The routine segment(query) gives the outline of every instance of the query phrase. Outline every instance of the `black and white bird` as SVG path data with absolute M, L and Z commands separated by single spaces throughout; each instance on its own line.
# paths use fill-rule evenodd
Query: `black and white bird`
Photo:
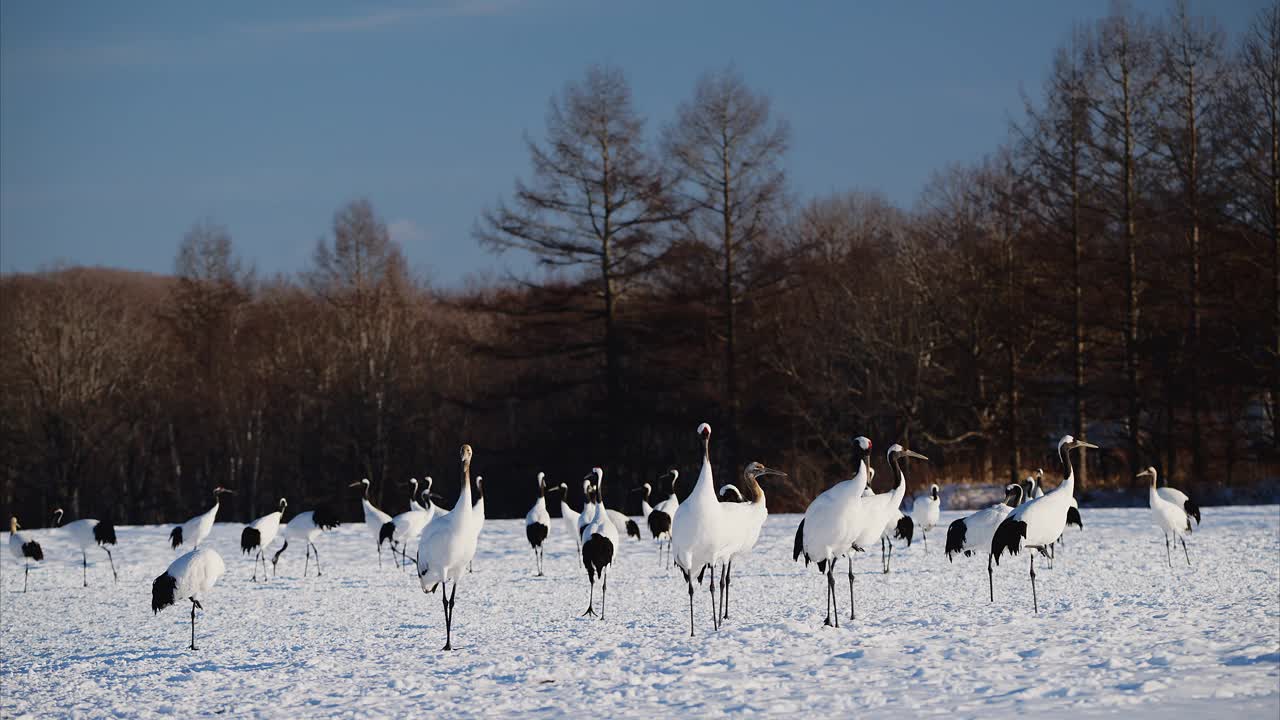
M 854 540 L 861 528 L 853 521 L 862 509 L 863 494 L 868 482 L 868 456 L 873 445 L 867 437 L 859 436 L 853 442 L 854 452 L 853 461 L 855 472 L 853 478 L 837 483 L 822 493 L 810 503 L 797 529 L 793 550 L 793 560 L 804 558 L 806 567 L 812 562 L 816 563 L 820 573 L 825 574 L 827 579 L 827 614 L 823 625 L 839 627 L 839 613 L 835 595 L 834 564 L 836 560 L 860 549 L 854 546 Z M 882 523 L 877 526 L 877 536 L 883 527 Z M 851 596 L 852 592 L 852 573 L 850 573 Z
M 724 521 L 723 507 L 714 490 L 714 477 L 709 457 L 710 425 L 702 422 L 696 430 L 703 442 L 704 456 L 698 478 L 692 491 L 673 516 L 672 535 L 673 562 L 683 572 L 689 594 L 690 634 L 694 635 L 693 602 L 695 575 L 699 586 L 707 570 L 710 570 L 709 585 L 714 630 L 719 630 L 720 616 L 715 586 L 715 567 L 724 563 L 730 538 L 729 528 Z
M 473 505 L 470 475 L 470 465 L 473 454 L 471 446 L 464 444 L 460 452 L 462 467 L 462 490 L 451 512 L 429 524 L 421 535 L 417 557 L 417 571 L 423 592 L 431 593 L 440 587 L 446 625 L 446 643 L 442 650 L 452 650 L 451 633 L 454 606 L 458 581 L 475 554 L 481 523 L 477 510 Z
M 44 557 L 42 549 L 38 542 L 19 532 L 20 526 L 16 517 L 11 517 L 10 526 L 9 548 L 12 555 L 19 560 L 24 561 L 24 586 L 23 591 L 27 592 L 29 570 L 31 561 L 41 562 Z
M 54 510 L 53 525 L 70 536 L 82 552 L 82 574 L 83 586 L 87 588 L 87 550 L 95 545 L 101 548 L 108 556 L 113 575 L 113 581 L 119 582 L 111 551 L 106 545 L 115 545 L 117 541 L 114 526 L 109 522 L 104 522 L 94 519 L 82 519 L 61 525 L 61 520 L 64 514 L 62 508 Z
M 152 590 L 152 602 L 153 614 L 175 603 L 178 599 L 185 598 L 191 601 L 191 649 L 196 651 L 195 638 L 195 625 L 196 609 L 204 609 L 199 599 L 209 593 L 216 582 L 225 573 L 225 566 L 222 558 L 215 550 L 206 547 L 193 550 L 181 556 L 172 562 L 164 573 L 155 579 Z
M 188 544 L 194 548 L 198 548 L 200 543 L 208 536 L 212 529 L 220 506 L 220 496 L 224 494 L 234 494 L 234 491 L 219 486 L 213 489 L 214 503 L 210 509 L 190 519 L 181 525 L 173 528 L 170 534 L 170 541 L 172 548 L 176 550 L 184 544 Z
M 886 457 L 891 473 L 898 480 L 891 491 L 861 498 L 861 506 L 852 520 L 855 531 L 850 549 L 855 552 L 868 547 L 878 540 L 882 542 L 889 541 L 889 552 L 882 570 L 888 574 L 892 550 L 890 533 L 905 534 L 905 539 L 910 543 L 913 531 L 913 521 L 901 511 L 901 505 L 907 489 L 907 481 L 901 463 L 903 458 L 915 458 L 927 461 L 927 457 L 895 443 L 888 448 Z M 856 619 L 854 600 L 854 574 L 852 564 L 852 552 L 847 557 L 850 598 L 850 619 Z
M 597 575 L 601 579 L 602 589 L 600 619 L 604 620 L 607 591 L 607 571 L 613 560 L 620 536 L 616 525 L 609 517 L 602 499 L 603 472 L 598 466 L 587 477 L 594 477 L 595 481 L 591 490 L 593 502 L 588 505 L 592 514 L 582 530 L 582 559 L 589 578 L 589 607 L 582 615 L 596 615 L 593 605 L 594 595 L 594 586 Z M 585 508 L 584 515 L 589 511 Z
M 377 544 L 377 551 L 379 567 L 382 567 L 381 552 L 381 546 L 384 541 L 383 530 L 385 523 L 391 520 L 391 516 L 374 506 L 369 499 L 370 482 L 368 478 L 364 478 L 360 481 L 352 483 L 348 487 L 362 487 L 362 507 L 364 520 L 367 530 L 371 533 Z
M 757 544 L 762 527 L 768 516 L 765 494 L 759 483 L 760 479 L 767 476 L 787 477 L 785 473 L 765 466 L 758 462 L 751 462 L 743 470 L 743 491 L 732 485 L 725 485 L 721 489 L 733 488 L 739 499 L 722 506 L 722 518 L 729 530 L 728 547 L 724 550 L 725 558 L 721 578 L 721 619 L 729 619 L 729 591 L 732 580 L 732 565 L 736 559 L 751 552 Z
M 278 535 L 283 513 L 287 506 L 287 500 L 282 497 L 278 503 L 278 510 L 258 518 L 253 521 L 242 530 L 241 541 L 242 554 L 254 553 L 254 574 L 251 580 L 256 582 L 256 575 L 259 563 L 261 562 L 265 580 L 267 575 L 265 551 Z M 274 576 L 279 553 L 272 560 L 272 575 Z
M 647 520 L 652 535 L 659 546 L 659 559 L 660 565 L 664 565 L 669 571 L 671 564 L 671 523 L 680 504 L 675 491 L 675 485 L 679 476 L 679 471 L 673 468 L 664 477 L 668 483 L 668 494 L 666 498 L 655 505 Z M 662 550 L 664 543 L 667 551 L 667 560 L 665 566 L 662 559 Z
M 546 505 L 546 495 L 548 491 L 545 485 L 545 473 L 539 471 L 536 477 L 538 496 L 533 505 L 526 515 L 526 536 L 534 552 L 537 571 L 537 576 L 543 576 L 543 544 L 548 535 L 551 521 Z M 558 487 L 551 491 L 560 491 Z
M 1157 493 L 1165 500 L 1174 504 L 1180 508 L 1189 516 L 1195 519 L 1197 527 L 1201 521 L 1201 511 L 1199 505 L 1189 497 L 1186 493 L 1168 486 L 1165 478 L 1163 487 L 1157 483 Z M 1154 479 L 1158 477 L 1156 469 L 1150 465 L 1145 471 Z
M 648 503 L 652 492 L 652 486 L 647 482 L 632 491 L 642 493 L 641 504 L 642 515 L 659 550 L 659 566 L 663 565 L 663 552 L 664 540 L 669 540 L 671 516 L 664 511 L 660 511 Z
M 932 529 L 938 524 L 940 517 L 940 499 L 939 488 L 938 484 L 932 484 L 928 495 L 916 498 L 912 507 L 911 515 L 915 529 L 920 531 L 925 549 L 927 550 L 927 532 Z
M 1058 444 L 1058 453 L 1067 475 L 1059 487 L 1014 509 L 997 528 L 992 541 L 992 553 L 998 566 L 1002 554 L 1007 551 L 1016 556 L 1024 548 L 1037 550 L 1048 558 L 1047 547 L 1062 535 L 1065 528 L 1067 512 L 1074 494 L 1074 470 L 1070 457 L 1070 451 L 1077 448 L 1097 448 L 1097 446 L 1065 434 Z M 1033 552 L 1030 556 L 1030 575 L 1033 594 L 1033 608 L 1038 615 L 1038 597 L 1036 591 L 1034 565 L 1035 556 Z
M 1183 506 L 1170 501 L 1158 491 L 1156 471 L 1152 466 L 1138 473 L 1138 477 L 1150 476 L 1149 503 L 1154 524 L 1161 528 L 1165 537 L 1167 563 L 1172 567 L 1169 536 L 1172 534 L 1175 540 L 1181 542 L 1188 566 L 1191 565 L 1185 540 L 1192 532 L 1191 515 Z
M 391 542 L 393 558 L 398 551 L 400 553 L 399 563 L 401 568 L 408 564 L 407 551 L 411 547 L 416 549 L 422 530 L 434 519 L 435 507 L 427 494 L 429 490 L 424 492 L 425 505 L 419 503 L 412 494 L 409 503 L 410 509 L 393 517 L 384 524 L 380 532 L 380 542 L 385 539 Z M 418 486 L 416 479 L 411 479 L 412 490 L 416 495 Z
M 1022 501 L 1025 491 L 1024 485 L 1015 483 L 1005 487 L 1006 495 L 1004 500 L 967 516 L 953 521 L 948 528 L 945 550 L 948 560 L 952 562 L 955 554 L 963 553 L 967 558 L 975 552 L 985 552 L 988 556 L 989 587 L 992 601 L 994 600 L 993 585 L 992 550 L 992 540 L 997 528 Z
M 477 475 L 475 479 L 476 493 L 476 498 L 473 504 L 473 507 L 478 517 L 479 527 L 477 531 L 477 548 L 478 546 L 478 536 L 483 530 L 486 518 L 485 507 L 485 496 L 483 476 Z M 468 561 L 467 568 L 468 573 L 473 573 L 474 553 L 472 559 Z
M 303 512 L 296 515 L 285 525 L 285 542 L 272 558 L 273 565 L 278 562 L 279 557 L 288 548 L 290 540 L 300 540 L 306 544 L 306 559 L 304 563 L 304 578 L 309 570 L 310 557 L 314 553 L 317 565 L 317 577 L 322 575 L 318 551 L 313 541 L 324 531 L 334 529 L 340 525 L 339 518 L 331 509 L 321 506 L 315 510 Z
M 625 532 L 627 537 L 639 540 L 641 537 L 639 526 L 637 522 L 623 513 L 615 510 L 606 508 L 606 512 L 609 519 L 619 531 L 619 533 Z

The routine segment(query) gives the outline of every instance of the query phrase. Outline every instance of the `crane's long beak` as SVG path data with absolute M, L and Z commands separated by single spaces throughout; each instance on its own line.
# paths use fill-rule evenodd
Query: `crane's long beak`
M 787 473 L 771 468 L 766 467 L 761 470 L 761 476 L 770 475 L 782 477 L 788 477 Z
M 903 450 L 902 454 L 906 456 L 928 461 L 927 457 L 921 454 L 911 450 Z
M 1135 477 L 1141 477 L 1150 476 L 1152 473 L 1148 470 L 1143 470 L 1138 473 Z
M 544 492 L 548 494 L 554 492 L 561 492 L 562 488 L 559 485 L 548 488 L 546 488 Z
M 1086 448 L 1099 449 L 1099 446 L 1085 441 L 1077 441 L 1073 447 L 1081 448 L 1080 447 Z
M 348 487 L 358 487 L 363 485 L 363 483 L 361 482 L 355 482 L 350 484 L 349 483 Z

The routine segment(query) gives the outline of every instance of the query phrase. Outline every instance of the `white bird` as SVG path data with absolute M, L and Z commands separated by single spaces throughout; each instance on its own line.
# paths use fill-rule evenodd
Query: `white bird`
M 869 476 L 867 458 L 873 444 L 867 437 L 859 436 L 853 441 L 855 474 L 852 479 L 839 482 L 816 497 L 809 505 L 797 529 L 793 550 L 793 559 L 797 560 L 803 555 L 806 566 L 811 562 L 816 562 L 819 571 L 827 575 L 827 615 L 823 625 L 840 627 L 834 587 L 834 564 L 837 559 L 850 553 L 854 548 L 853 540 L 859 529 L 854 522 L 863 502 L 862 495 L 867 486 Z M 852 588 L 852 573 L 849 580 Z
M 1097 449 L 1096 445 L 1066 435 L 1058 442 L 1058 452 L 1066 471 L 1066 477 L 1059 487 L 1041 497 L 1020 505 L 998 526 L 992 541 L 992 551 L 997 566 L 1004 550 L 1016 555 L 1024 548 L 1034 549 L 1048 556 L 1046 548 L 1060 536 L 1065 528 L 1067 511 L 1074 492 L 1074 471 L 1069 454 L 1072 449 L 1083 447 Z M 1035 585 L 1034 552 L 1030 556 L 1030 575 L 1033 592 L 1033 607 L 1038 615 L 1038 599 Z
M 574 537 L 580 554 L 581 548 L 581 538 L 578 523 L 580 519 L 580 513 L 575 511 L 568 505 L 567 490 L 567 484 L 561 483 L 558 487 L 560 494 L 560 509 L 562 520 L 568 530 L 568 534 Z
M 215 502 L 211 508 L 205 512 L 190 519 L 181 525 L 173 528 L 170 534 L 171 545 L 175 550 L 187 542 L 195 549 L 208 536 L 212 529 L 220 504 L 220 494 L 234 494 L 234 491 L 219 486 L 214 488 L 213 493 Z
M 602 582 L 602 602 L 599 617 L 604 620 L 607 591 L 607 571 L 613 560 L 620 536 L 617 527 L 610 519 L 603 503 L 601 491 L 603 476 L 601 468 L 596 467 L 588 477 L 594 476 L 596 481 L 592 488 L 594 503 L 592 503 L 592 515 L 582 531 L 582 559 L 590 580 L 589 597 L 589 606 L 582 616 L 595 615 L 593 605 L 595 580 L 598 575 Z
M 545 473 L 538 472 L 536 478 L 538 490 L 538 496 L 525 518 L 526 526 L 526 536 L 534 552 L 537 569 L 537 576 L 543 576 L 543 543 L 549 534 L 550 516 L 546 507 L 546 494 L 548 490 L 545 485 Z M 553 492 L 560 491 L 560 486 L 549 490 Z
M 427 505 L 423 505 L 411 500 L 410 510 L 395 516 L 383 525 L 380 535 L 380 539 L 390 540 L 392 548 L 393 558 L 398 549 L 400 555 L 399 564 L 402 569 L 407 562 L 407 549 L 411 543 L 416 543 L 422 531 L 434 518 L 434 506 L 426 496 Z M 416 492 L 417 484 L 413 483 Z
M 626 536 L 639 540 L 641 536 L 638 524 L 632 519 L 621 512 L 611 509 L 606 509 L 606 514 L 617 530 L 621 533 L 625 530 Z
M 882 573 L 889 574 L 891 567 L 891 558 L 895 539 L 906 541 L 908 548 L 912 544 L 914 535 L 914 521 L 910 515 L 902 512 L 899 505 L 884 515 L 885 522 L 880 535 L 880 542 L 882 554 Z M 870 484 L 874 481 L 876 473 L 875 467 L 868 465 L 868 486 L 864 491 L 862 496 L 865 504 L 867 498 L 881 495 L 874 492 Z M 884 494 L 893 494 L 893 489 Z M 852 613 L 852 592 L 851 594 L 851 617 Z M 889 498 L 888 503 L 893 499 Z
M 603 475 L 602 468 L 596 467 L 583 481 L 584 503 L 582 512 L 576 518 L 576 532 L 580 537 L 587 524 L 594 520 L 597 501 L 594 493 L 592 479 L 600 479 Z
M 369 478 L 364 478 L 360 481 L 350 484 L 349 487 L 363 487 L 362 494 L 362 504 L 364 521 L 367 529 L 371 532 L 377 544 L 377 548 L 379 567 L 382 567 L 381 552 L 381 546 L 384 540 L 382 530 L 386 522 L 391 521 L 391 516 L 375 507 L 368 499 L 370 484 Z
M 1020 484 L 1015 483 L 1006 486 L 1006 496 L 1004 500 L 967 516 L 953 521 L 948 528 L 945 550 L 948 560 L 953 561 L 954 554 L 963 553 L 967 558 L 977 551 L 985 551 L 988 555 L 989 587 L 993 602 L 992 539 L 998 526 L 1022 501 L 1026 489 Z
M 30 561 L 33 560 L 39 562 L 43 560 L 43 551 L 38 542 L 18 532 L 20 526 L 16 517 L 11 517 L 10 526 L 9 548 L 12 555 L 19 560 L 24 561 L 24 592 L 27 592 L 27 582 L 29 573 Z
M 1201 521 L 1201 512 L 1199 506 L 1182 491 L 1167 486 L 1167 479 L 1164 479 L 1165 485 L 1161 486 L 1157 485 L 1157 493 L 1165 500 L 1172 503 L 1183 510 L 1187 515 L 1194 518 L 1198 527 Z M 1157 470 L 1150 466 L 1146 470 L 1153 479 L 1157 478 Z
M 419 482 L 416 477 L 411 477 L 409 482 L 413 489 L 410 496 L 409 505 L 411 511 L 426 511 L 427 508 L 418 502 L 417 498 L 419 493 Z M 427 476 L 428 490 L 429 491 L 431 480 L 430 476 Z
M 891 491 L 861 498 L 861 505 L 851 523 L 854 529 L 850 550 L 855 551 L 866 548 L 878 540 L 884 541 L 891 528 L 897 528 L 901 517 L 905 517 L 901 512 L 900 507 L 906 492 L 906 478 L 900 462 L 903 457 L 912 457 L 927 461 L 927 457 L 907 449 L 896 443 L 887 448 L 886 457 L 890 468 L 897 478 L 897 482 Z M 854 576 L 852 565 L 852 553 L 847 553 L 851 619 L 856 619 L 853 590 Z M 907 539 L 911 537 L 911 527 L 903 524 Z M 883 569 L 887 574 L 890 555 Z
M 191 649 L 196 651 L 195 638 L 195 624 L 196 608 L 204 610 L 199 598 L 206 595 L 225 571 L 225 566 L 220 554 L 209 548 L 198 548 L 183 555 L 172 562 L 164 573 L 155 579 L 152 590 L 152 602 L 153 614 L 175 603 L 178 598 L 188 598 L 191 602 Z
M 304 578 L 308 573 L 310 556 L 314 553 L 317 564 L 317 577 L 322 575 L 318 552 L 318 548 L 314 545 L 314 539 L 320 535 L 322 531 L 334 529 L 340 525 L 338 516 L 331 510 L 325 507 L 320 507 L 315 510 L 298 513 L 285 526 L 285 541 L 283 545 L 275 554 L 272 560 L 274 566 L 279 557 L 287 548 L 290 540 L 300 540 L 304 542 L 306 547 L 306 561 L 304 565 Z
M 1159 490 L 1156 471 L 1153 467 L 1149 467 L 1138 473 L 1137 477 L 1150 476 L 1149 503 L 1154 524 L 1161 528 L 1165 535 L 1166 555 L 1169 566 L 1172 567 L 1170 551 L 1169 535 L 1172 534 L 1176 540 L 1181 542 L 1188 566 L 1191 565 L 1186 545 L 1185 538 L 1192 533 L 1191 516 L 1184 507 L 1168 500 Z
M 111 551 L 106 545 L 115 545 L 117 541 L 114 526 L 109 522 L 104 522 L 94 519 L 81 519 L 62 525 L 63 510 L 59 508 L 54 511 L 54 527 L 70 535 L 72 539 L 82 551 L 82 578 L 84 587 L 88 587 L 87 580 L 87 549 L 97 544 L 108 556 L 113 574 L 113 580 L 118 582 L 118 575 L 115 568 Z
M 256 553 L 254 559 L 254 574 L 252 580 L 256 582 L 256 574 L 259 562 L 261 562 L 265 581 L 266 577 L 266 560 L 264 552 L 274 540 L 278 534 L 283 513 L 287 505 L 286 498 L 280 498 L 277 511 L 270 513 L 254 520 L 242 530 L 241 541 L 242 554 Z M 274 574 L 276 560 L 273 559 L 272 569 Z
M 671 540 L 674 563 L 684 574 L 689 592 L 690 634 L 694 635 L 693 614 L 694 576 L 696 572 L 699 585 L 707 569 L 711 569 L 709 585 L 712 608 L 713 628 L 719 629 L 719 616 L 715 586 L 715 566 L 725 561 L 724 551 L 728 543 L 728 529 L 723 520 L 723 508 L 715 493 L 713 475 L 709 457 L 710 426 L 703 422 L 696 430 L 703 440 L 704 456 L 699 476 L 690 495 L 678 508 L 673 518 Z
M 721 489 L 733 487 L 740 500 L 722 505 L 722 514 L 730 532 L 729 545 L 725 552 L 726 556 L 721 579 L 721 619 L 729 618 L 729 589 L 731 582 L 732 564 L 736 558 L 754 549 L 768 514 L 765 495 L 758 482 L 761 477 L 772 475 L 786 478 L 786 473 L 766 467 L 758 462 L 751 462 L 743 469 L 743 492 L 730 484 Z
M 450 513 L 432 522 L 421 535 L 418 551 L 417 570 L 423 592 L 433 592 L 440 585 L 446 624 L 446 643 L 442 650 L 452 650 L 451 637 L 452 618 L 458 580 L 474 556 L 482 521 L 473 505 L 470 477 L 470 464 L 473 452 L 471 446 L 464 444 L 461 448 L 462 474 L 462 490 L 454 507 Z M 450 592 L 448 585 L 451 581 L 453 586 Z
M 914 527 L 921 532 L 924 546 L 927 552 L 927 532 L 932 529 L 938 524 L 940 517 L 940 499 L 939 488 L 938 484 L 931 484 L 929 495 L 922 497 L 917 497 L 913 503 L 911 515 Z

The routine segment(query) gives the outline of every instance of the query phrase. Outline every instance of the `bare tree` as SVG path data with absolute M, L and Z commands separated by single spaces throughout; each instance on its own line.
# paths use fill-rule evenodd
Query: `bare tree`
M 652 268 L 660 249 L 662 227 L 679 216 L 672 209 L 662 171 L 646 151 L 643 120 L 633 106 L 630 86 L 621 70 L 607 66 L 592 66 L 580 82 L 570 83 L 549 102 L 546 144 L 527 141 L 534 176 L 528 183 L 517 179 L 511 206 L 503 202 L 486 212 L 473 233 L 483 245 L 495 251 L 518 250 L 530 253 L 544 269 L 568 271 L 573 279 L 586 281 L 597 308 L 589 314 L 602 324 L 597 348 L 602 349 L 606 391 L 606 430 L 610 462 L 618 462 L 624 388 L 620 307 Z
M 775 220 L 783 200 L 786 177 L 780 162 L 787 148 L 789 132 L 786 123 L 773 117 L 768 97 L 753 92 L 733 67 L 702 75 L 691 99 L 678 107 L 676 121 L 664 131 L 664 150 L 683 181 L 680 185 L 683 196 L 694 210 L 685 226 L 693 240 L 715 248 L 720 257 L 719 280 L 724 350 L 724 401 L 728 409 L 726 436 L 730 466 L 736 468 L 740 460 L 739 420 L 740 402 L 737 319 L 737 308 L 756 275 L 750 261 L 754 250 Z

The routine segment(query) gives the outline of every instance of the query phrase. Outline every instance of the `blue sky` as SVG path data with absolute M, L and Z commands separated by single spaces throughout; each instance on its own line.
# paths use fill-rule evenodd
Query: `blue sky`
M 1021 105 L 1020 90 L 1037 90 L 1053 53 L 1076 23 L 1106 14 L 1108 2 L 837 2 L 789 3 L 466 0 L 394 4 L 314 2 L 125 3 L 6 0 L 0 4 L 0 271 L 28 271 L 60 260 L 169 273 L 179 238 L 195 221 L 210 218 L 229 227 L 240 253 L 264 274 L 302 270 L 338 208 L 355 197 L 369 197 L 418 271 L 447 286 L 527 267 L 527 258 L 491 255 L 477 247 L 469 232 L 476 217 L 528 172 L 523 133 L 541 136 L 548 97 L 594 62 L 614 63 L 627 72 L 652 132 L 666 122 L 702 71 L 733 63 L 792 125 L 793 141 L 786 165 L 800 197 L 854 188 L 879 190 L 908 207 L 933 172 L 952 163 L 973 161 L 998 146 Z M 1212 13 L 1229 33 L 1238 37 L 1262 2 L 1193 4 Z M 1147 16 L 1163 16 L 1166 2 L 1137 2 Z

